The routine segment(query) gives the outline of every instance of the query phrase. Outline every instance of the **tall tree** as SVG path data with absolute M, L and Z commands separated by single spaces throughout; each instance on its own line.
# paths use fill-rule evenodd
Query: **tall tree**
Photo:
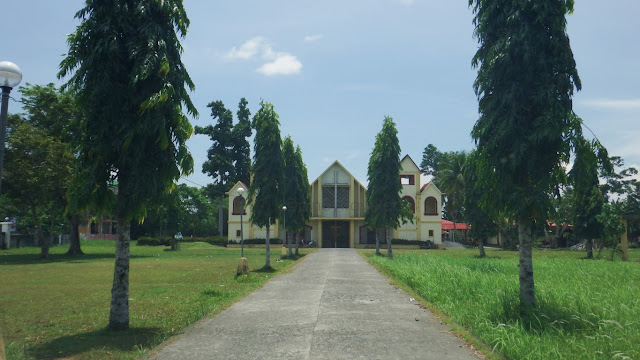
M 391 240 L 391 228 L 397 228 L 401 221 L 405 222 L 412 214 L 401 197 L 402 186 L 399 174 L 401 169 L 400 158 L 400 147 L 395 124 L 390 116 L 385 116 L 382 129 L 376 136 L 375 144 L 368 163 L 368 175 L 369 185 L 366 192 L 367 209 L 365 215 L 365 220 L 370 228 L 376 230 L 376 251 L 379 255 L 379 240 L 378 229 L 386 229 L 387 255 L 389 259 L 393 258 Z
M 250 219 L 251 223 L 266 229 L 266 253 L 265 268 L 270 268 L 270 228 L 280 216 L 283 199 L 283 185 L 284 167 L 282 149 L 282 142 L 280 134 L 278 116 L 271 103 L 261 101 L 259 110 L 253 118 L 253 127 L 256 131 L 254 142 L 253 175 L 248 195 L 249 203 L 253 206 Z
M 186 142 L 193 130 L 182 108 L 194 116 L 198 114 L 187 93 L 195 87 L 181 60 L 182 47 L 178 37 L 185 37 L 189 23 L 182 1 L 131 0 L 112 2 L 102 2 L 87 0 L 84 7 L 75 14 L 81 23 L 68 38 L 69 51 L 60 65 L 59 77 L 71 76 L 66 85 L 76 94 L 85 114 L 74 126 L 79 130 L 75 151 L 78 155 L 78 176 L 73 183 L 71 200 L 77 203 L 79 208 L 91 208 L 100 213 L 114 213 L 118 223 L 118 231 L 109 322 L 109 328 L 116 330 L 129 328 L 129 268 L 130 222 L 143 220 L 149 200 L 170 189 L 181 175 L 192 172 L 193 160 L 187 149 Z
M 434 173 L 434 178 L 435 182 L 445 195 L 446 199 L 446 212 L 454 224 L 453 239 L 455 242 L 455 224 L 459 219 L 464 207 L 465 184 L 464 177 L 465 164 L 467 159 L 467 153 L 462 151 L 460 152 L 452 152 L 443 154 L 437 169 Z
M 299 146 L 294 149 L 294 145 L 290 136 L 284 139 L 283 148 L 284 170 L 283 193 L 284 204 L 287 208 L 286 215 L 286 230 L 294 233 L 296 244 L 296 255 L 298 255 L 299 239 L 297 235 L 305 230 L 306 223 L 311 215 L 310 187 L 307 175 L 307 170 L 302 158 L 301 150 Z M 292 257 L 292 246 L 291 241 L 287 241 L 288 249 L 288 255 Z
M 239 104 L 239 108 L 237 112 L 238 123 L 233 127 L 232 134 L 234 143 L 233 154 L 233 160 L 235 165 L 236 181 L 240 181 L 249 187 L 250 183 L 250 145 L 247 139 L 252 135 L 252 131 L 250 117 L 251 113 L 247 107 L 248 103 L 245 98 L 241 98 Z
M 605 199 L 599 187 L 599 177 L 598 179 L 599 168 L 604 166 L 608 171 L 612 170 L 606 150 L 595 140 L 591 142 L 585 139 L 579 139 L 576 143 L 576 151 L 575 160 L 569 176 L 573 186 L 574 224 L 574 236 L 585 240 L 587 254 L 587 258 L 593 258 L 593 240 L 600 238 L 604 235 L 602 225 L 596 218 L 602 211 Z
M 65 144 L 69 144 L 76 134 L 77 130 L 73 126 L 82 115 L 82 111 L 77 105 L 75 99 L 71 93 L 57 88 L 51 83 L 45 86 L 37 85 L 32 85 L 28 83 L 20 88 L 23 106 L 26 118 L 34 127 L 43 131 L 49 136 Z M 67 208 L 67 217 L 70 223 L 70 245 L 66 255 L 83 255 L 81 247 L 78 228 L 79 224 L 79 214 L 72 209 Z M 65 180 L 63 188 L 67 189 L 66 184 L 71 180 L 70 178 Z M 67 206 L 66 199 L 61 202 L 61 206 Z
M 532 228 L 536 221 L 545 222 L 549 199 L 547 194 L 553 180 L 554 170 L 563 159 L 569 159 L 570 147 L 566 140 L 571 129 L 572 97 L 574 88 L 581 88 L 566 29 L 565 15 L 573 11 L 573 1 L 515 1 L 470 0 L 469 4 L 474 10 L 475 35 L 481 43 L 472 63 L 479 71 L 473 87 L 479 100 L 479 118 L 472 131 L 482 164 L 480 174 L 497 181 L 484 198 L 511 214 L 518 224 L 520 271 L 520 305 L 524 313 L 535 307 L 534 273 L 532 259 Z
M 40 258 L 48 259 L 51 238 L 55 236 L 58 224 L 64 221 L 65 194 L 71 179 L 74 158 L 68 150 L 67 145 L 58 138 L 51 136 L 45 131 L 35 127 L 33 123 L 25 120 L 18 116 L 10 116 L 7 142 L 8 146 L 6 154 L 5 189 L 3 196 L 8 196 L 19 213 L 13 215 L 29 219 L 24 223 L 29 223 L 33 226 L 36 237 L 41 247 Z
M 423 152 L 423 156 L 421 164 L 421 171 L 426 175 L 430 175 L 435 176 L 439 168 L 440 164 L 443 160 L 446 154 L 439 151 L 436 146 L 432 144 L 428 144 L 425 148 Z
M 477 239 L 479 247 L 480 257 L 485 257 L 484 245 L 489 237 L 496 235 L 497 230 L 497 225 L 493 222 L 494 214 L 491 213 L 491 209 L 486 209 L 481 206 L 481 199 L 485 189 L 477 174 L 477 165 L 476 151 L 469 153 L 465 163 L 464 174 L 464 199 L 465 215 L 467 220 L 471 226 L 470 235 Z
M 233 122 L 233 115 L 224 105 L 222 101 L 214 101 L 207 105 L 211 110 L 211 115 L 213 119 L 218 121 L 215 126 L 210 125 L 204 128 L 196 126 L 195 133 L 208 135 L 211 139 L 213 143 L 208 152 L 208 157 L 202 166 L 202 171 L 213 178 L 213 185 L 208 187 L 210 193 L 218 198 L 218 228 L 219 236 L 223 236 L 224 221 L 223 198 L 228 189 L 229 183 L 234 182 L 236 177 L 235 168 L 233 163 L 234 145 L 234 140 L 232 136 Z

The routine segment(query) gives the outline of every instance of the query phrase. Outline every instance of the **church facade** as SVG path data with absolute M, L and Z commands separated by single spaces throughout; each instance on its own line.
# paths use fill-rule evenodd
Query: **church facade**
M 310 186 L 312 213 L 303 235 L 306 241 L 313 240 L 319 247 L 364 248 L 375 246 L 375 232 L 368 229 L 365 219 L 366 206 L 365 187 L 338 161 L 334 161 Z M 402 186 L 401 197 L 410 203 L 414 216 L 413 223 L 409 222 L 392 230 L 392 239 L 398 239 L 430 241 L 441 245 L 441 215 L 442 193 L 433 183 L 420 184 L 420 169 L 408 155 L 401 160 L 401 170 L 399 175 Z M 250 224 L 251 206 L 247 205 L 243 210 L 243 206 L 246 200 L 248 189 L 245 184 L 238 181 L 227 194 L 229 203 L 228 229 L 229 239 L 239 243 L 242 235 L 245 239 L 266 238 L 265 228 L 259 228 Z M 271 228 L 271 237 L 285 240 L 285 233 L 282 226 L 279 222 Z M 286 236 L 290 241 L 294 240 L 294 235 L 290 231 Z M 246 191 L 240 196 L 238 192 L 239 187 Z M 384 231 L 380 229 L 380 234 L 384 240 Z

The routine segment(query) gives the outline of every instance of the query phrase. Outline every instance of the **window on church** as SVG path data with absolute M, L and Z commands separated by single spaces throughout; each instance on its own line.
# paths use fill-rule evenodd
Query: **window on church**
M 415 214 L 415 202 L 411 196 L 404 196 L 402 199 L 406 201 L 410 204 L 411 211 Z
M 429 230 L 428 233 L 429 235 L 427 236 L 432 237 L 434 236 L 434 230 Z
M 424 214 L 427 215 L 437 215 L 437 200 L 433 197 L 427 197 L 429 198 L 425 199 L 425 203 L 424 210 L 425 208 Z
M 403 185 L 415 185 L 415 176 L 413 175 L 400 175 L 401 183 Z
M 349 187 L 345 186 L 334 187 L 332 186 L 323 187 L 323 195 L 322 200 L 323 208 L 327 209 L 334 208 L 334 203 L 337 201 L 337 208 L 349 208 Z M 336 198 L 336 189 L 337 191 L 337 199 Z
M 233 205 L 232 214 L 234 215 L 238 215 L 243 214 L 241 215 L 246 215 L 246 211 L 244 207 L 245 203 L 245 199 L 241 196 L 236 196 L 233 201 Z

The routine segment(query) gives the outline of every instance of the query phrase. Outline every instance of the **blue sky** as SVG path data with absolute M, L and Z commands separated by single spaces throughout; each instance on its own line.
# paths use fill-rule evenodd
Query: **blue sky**
M 311 182 L 334 161 L 338 160 L 365 184 L 368 158 L 385 115 L 392 116 L 396 122 L 403 154 L 409 154 L 419 165 L 425 145 L 433 143 L 442 151 L 469 150 L 473 148 L 470 131 L 477 118 L 477 102 L 472 86 L 476 73 L 470 64 L 478 45 L 473 35 L 472 12 L 465 1 L 399 0 L 325 0 L 215 1 L 187 0 L 185 5 L 191 24 L 186 38 L 181 41 L 184 47 L 183 61 L 197 87 L 191 96 L 201 115 L 192 124 L 206 126 L 212 122 L 207 106 L 210 101 L 221 100 L 235 113 L 240 97 L 246 97 L 253 115 L 257 110 L 261 98 L 272 103 L 280 117 L 282 137 L 289 135 L 301 146 Z M 612 154 L 622 156 L 628 165 L 640 165 L 640 49 L 637 38 L 640 34 L 640 3 L 636 0 L 576 0 L 574 15 L 568 16 L 568 31 L 583 88 L 574 98 L 574 109 Z M 3 36 L 0 59 L 16 63 L 23 70 L 23 83 L 62 85 L 56 77 L 59 64 L 67 50 L 66 37 L 78 23 L 73 14 L 84 5 L 80 0 L 21 0 L 3 3 Z M 212 181 L 200 171 L 210 142 L 206 136 L 194 135 L 188 143 L 197 166 L 187 183 L 204 185 Z M 19 112 L 19 103 L 11 102 L 9 112 Z

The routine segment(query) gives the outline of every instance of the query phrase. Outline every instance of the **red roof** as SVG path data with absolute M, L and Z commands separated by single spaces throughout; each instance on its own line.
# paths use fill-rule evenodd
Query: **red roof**
M 420 191 L 421 193 L 430 183 L 431 185 L 431 182 L 427 182 L 427 183 L 423 185 Z
M 441 226 L 442 230 L 453 230 L 454 228 L 454 224 L 453 222 L 448 220 L 442 219 L 441 222 Z M 455 229 L 458 230 L 467 230 L 471 228 L 469 224 L 463 223 L 455 223 Z

